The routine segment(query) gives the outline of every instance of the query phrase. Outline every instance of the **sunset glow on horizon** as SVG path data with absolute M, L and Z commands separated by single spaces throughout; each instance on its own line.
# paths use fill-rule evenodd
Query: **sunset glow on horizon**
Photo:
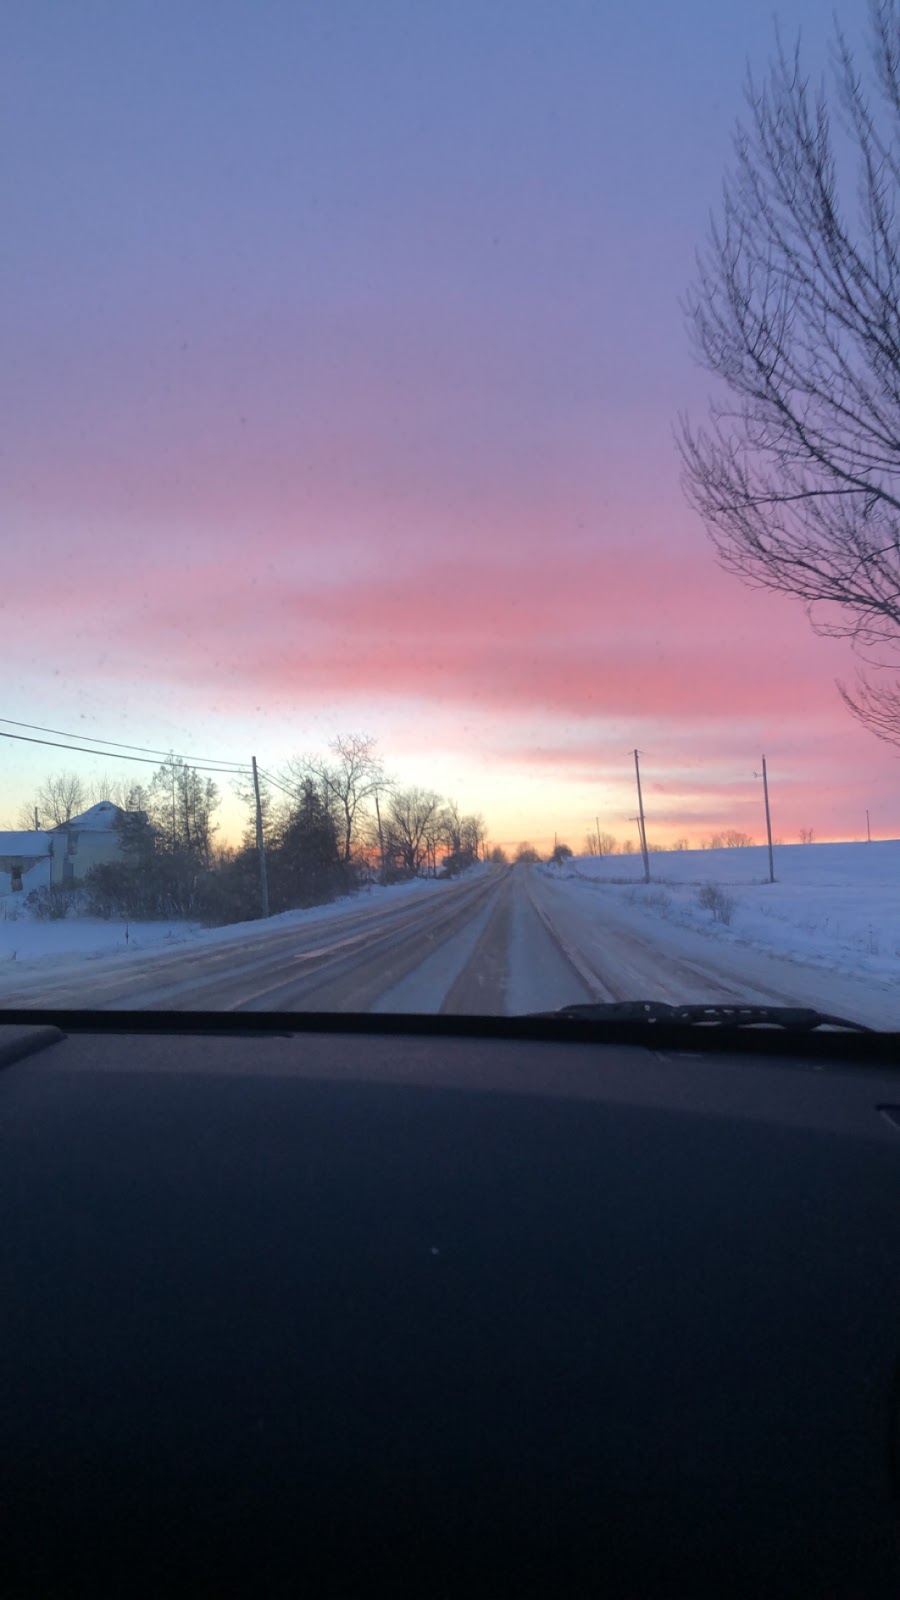
M 857 839 L 900 835 L 895 753 L 850 720 L 834 685 L 855 672 L 848 644 L 815 637 L 797 601 L 748 589 L 718 569 L 702 526 L 682 498 L 671 429 L 680 411 L 702 412 L 707 385 L 691 362 L 679 306 L 720 187 L 747 59 L 763 65 L 773 43 L 769 5 L 566 0 L 504 5 L 213 3 L 120 6 L 106 0 L 87 8 L 17 3 L 8 12 L 0 116 L 8 163 L 4 175 L 2 478 L 7 573 L 0 605 L 7 670 L 6 716 L 79 735 L 246 762 L 253 753 L 268 771 L 350 729 L 373 734 L 389 771 L 484 813 L 491 842 L 582 845 L 591 828 L 636 839 L 633 748 L 642 750 L 649 837 L 660 844 L 735 827 L 763 839 L 759 760 L 769 759 L 776 836 Z M 151 769 L 6 742 L 0 809 L 10 827 L 44 774 L 61 766 L 145 778 Z M 812 61 L 823 61 L 831 23 L 814 0 L 788 0 L 779 10 L 786 38 L 802 25 Z M 222 835 L 237 839 L 246 811 L 223 784 Z

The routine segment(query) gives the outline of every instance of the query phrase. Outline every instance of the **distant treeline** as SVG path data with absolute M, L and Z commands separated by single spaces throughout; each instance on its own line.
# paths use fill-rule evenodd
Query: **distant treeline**
M 400 785 L 388 776 L 371 737 L 351 734 L 332 742 L 325 757 L 297 757 L 275 778 L 260 778 L 260 820 L 271 914 L 327 901 L 369 882 L 391 882 L 422 875 L 453 877 L 487 855 L 483 817 L 461 814 L 457 805 L 430 788 Z M 73 896 L 93 915 L 139 918 L 190 917 L 212 924 L 254 919 L 262 914 L 261 866 L 257 840 L 256 798 L 251 784 L 236 791 L 247 808 L 247 822 L 239 846 L 217 845 L 215 814 L 222 796 L 215 781 L 174 756 L 161 764 L 148 785 L 105 784 L 103 796 L 120 808 L 116 823 L 121 845 L 118 859 L 93 867 L 80 887 L 38 892 L 39 910 L 59 916 Z M 67 795 L 68 821 L 87 797 L 82 791 Z M 64 784 L 52 778 L 42 791 L 58 793 Z

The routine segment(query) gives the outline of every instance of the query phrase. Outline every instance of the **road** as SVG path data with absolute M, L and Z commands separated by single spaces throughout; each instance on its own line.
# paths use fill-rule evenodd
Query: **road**
M 0 977 L 0 1004 L 5 1007 L 230 1010 L 516 1014 L 592 1000 L 636 999 L 812 1005 L 884 1028 L 899 1026 L 900 1000 L 895 986 L 846 977 L 760 953 L 670 925 L 599 891 L 586 897 L 542 870 L 523 868 L 486 870 L 459 882 L 436 884 L 413 896 L 386 897 L 374 906 L 365 898 L 309 922 L 255 924 L 213 943 L 120 952 L 113 956 L 49 959 L 7 966 Z

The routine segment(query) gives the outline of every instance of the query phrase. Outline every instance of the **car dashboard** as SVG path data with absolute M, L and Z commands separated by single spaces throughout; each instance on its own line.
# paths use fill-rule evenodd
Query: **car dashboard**
M 3 1217 L 0 1593 L 6 1596 L 163 1594 L 746 1595 L 888 1596 L 898 1593 L 897 1409 L 900 1348 L 900 1082 L 887 1051 L 835 1058 L 813 1038 L 786 1054 L 745 1041 L 631 1043 L 546 1030 L 540 1038 L 359 1020 L 353 1032 L 286 1018 L 250 1029 L 115 1017 L 66 1027 L 41 1018 L 0 1027 L 0 1191 Z

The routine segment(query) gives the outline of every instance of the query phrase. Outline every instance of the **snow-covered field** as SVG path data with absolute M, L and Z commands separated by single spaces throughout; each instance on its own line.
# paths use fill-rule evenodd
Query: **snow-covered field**
M 840 972 L 900 981 L 900 840 L 865 843 L 790 845 L 775 847 L 775 884 L 768 882 L 768 853 L 764 847 L 702 851 L 654 852 L 650 855 L 651 884 L 644 885 L 641 856 L 577 857 L 559 867 L 542 868 L 548 876 L 579 880 L 599 894 L 616 897 L 643 910 L 648 918 L 707 932 L 725 947 L 747 946 Z
M 355 914 L 381 903 L 390 904 L 402 897 L 435 889 L 434 879 L 418 879 L 384 888 L 373 885 L 328 904 L 284 913 L 269 919 L 211 928 L 183 920 L 135 922 L 71 916 L 55 921 L 40 920 L 31 915 L 20 894 L 0 895 L 0 963 L 43 960 L 55 962 L 106 957 L 183 946 L 190 948 L 235 942 L 242 944 L 280 927 Z

